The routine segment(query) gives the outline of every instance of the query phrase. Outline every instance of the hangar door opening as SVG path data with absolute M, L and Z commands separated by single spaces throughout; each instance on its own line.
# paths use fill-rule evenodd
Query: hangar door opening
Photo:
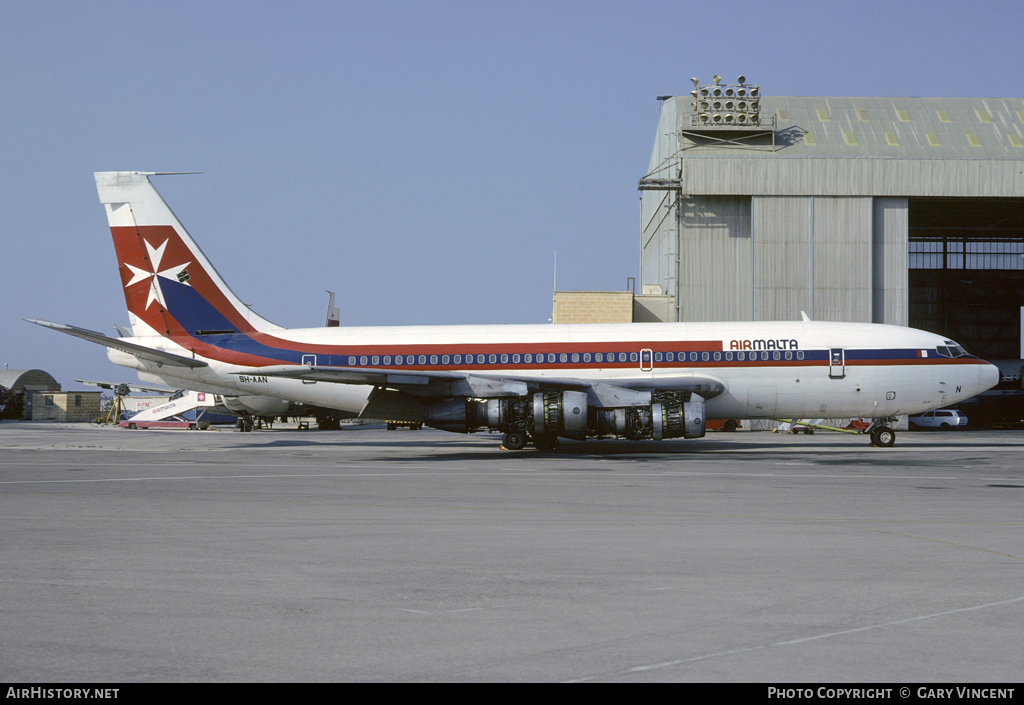
M 964 199 L 912 198 L 908 200 L 909 242 L 909 326 L 947 336 L 965 346 L 969 352 L 986 359 L 1021 359 L 1021 308 L 1024 304 L 1024 199 Z

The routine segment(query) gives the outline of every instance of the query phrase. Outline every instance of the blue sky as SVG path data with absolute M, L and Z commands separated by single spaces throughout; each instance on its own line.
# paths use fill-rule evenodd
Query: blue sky
M 745 76 L 769 95 L 1021 97 L 1022 0 L 815 2 L 458 2 L 278 2 L 211 0 L 0 0 L 0 66 L 4 66 L 0 129 L 0 251 L 4 283 L 0 295 L 0 364 L 48 370 L 69 390 L 75 377 L 133 382 L 134 374 L 109 362 L 100 347 L 22 322 L 37 316 L 106 332 L 127 320 L 110 237 L 91 174 L 101 170 L 202 171 L 203 175 L 162 177 L 153 182 L 237 294 L 264 317 L 287 327 L 322 325 L 328 288 L 339 293 L 343 325 L 547 322 L 551 314 L 553 254 L 557 251 L 559 289 L 622 290 L 639 268 L 638 180 L 647 168 L 660 106 L 655 96 L 690 92 L 689 77 Z

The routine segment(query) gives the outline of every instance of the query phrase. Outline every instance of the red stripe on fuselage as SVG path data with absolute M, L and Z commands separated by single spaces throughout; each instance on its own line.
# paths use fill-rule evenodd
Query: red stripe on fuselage
M 693 341 L 624 343 L 620 342 L 573 344 L 562 343 L 510 344 L 393 345 L 383 346 L 355 345 L 328 346 L 324 345 L 305 345 L 280 339 L 265 333 L 256 333 L 249 336 L 259 344 L 296 355 L 328 355 L 342 357 L 371 358 L 365 363 L 347 364 L 342 367 L 368 367 L 401 370 L 435 370 L 440 371 L 490 369 L 535 370 L 640 369 L 640 360 L 588 362 L 554 361 L 513 362 L 489 361 L 490 355 L 565 355 L 590 353 L 615 354 L 639 354 L 641 350 L 651 350 L 655 353 L 721 352 L 719 341 Z M 651 367 L 656 370 L 674 369 L 743 368 L 783 367 L 788 368 L 821 368 L 830 366 L 829 359 L 799 360 L 688 360 L 650 361 Z M 241 352 L 211 345 L 191 336 L 177 336 L 172 338 L 178 344 L 199 356 L 227 363 L 254 367 L 298 363 Z M 895 358 L 845 361 L 846 367 L 966 365 L 988 363 L 976 358 Z M 388 357 L 425 356 L 486 355 L 488 362 L 441 363 L 383 364 L 380 359 Z M 372 364 L 372 357 L 378 357 L 378 363 Z
M 180 266 L 188 271 L 188 284 L 229 321 L 241 333 L 255 333 L 256 331 L 231 303 L 199 262 L 199 257 L 186 246 L 171 225 L 153 226 L 122 226 L 110 227 L 129 311 L 156 331 L 163 333 L 169 330 L 172 337 L 187 336 L 191 333 L 183 329 L 158 302 L 148 300 L 153 277 L 148 277 L 128 286 L 136 274 L 126 265 L 151 273 L 168 270 Z M 147 244 L 156 251 L 163 246 L 159 264 L 150 260 Z

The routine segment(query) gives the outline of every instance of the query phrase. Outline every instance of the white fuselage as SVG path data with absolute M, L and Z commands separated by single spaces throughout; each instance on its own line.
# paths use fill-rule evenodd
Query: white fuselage
M 936 354 L 945 341 L 938 335 L 903 327 L 853 323 L 802 322 L 734 323 L 458 326 L 285 329 L 273 332 L 273 344 L 304 354 L 303 362 L 379 370 L 463 372 L 483 377 L 514 379 L 540 378 L 590 380 L 637 389 L 671 389 L 679 380 L 693 374 L 720 379 L 726 391 L 707 401 L 707 418 L 887 417 L 941 407 L 978 394 L 998 382 L 998 369 L 976 358 L 953 359 Z M 111 360 L 138 369 L 140 379 L 224 394 L 262 395 L 357 413 L 365 408 L 372 386 L 318 382 L 260 376 L 258 367 L 242 365 L 227 356 L 199 357 L 210 366 L 192 369 L 157 365 L 111 350 Z M 165 339 L 145 336 L 129 340 L 185 355 L 190 352 Z

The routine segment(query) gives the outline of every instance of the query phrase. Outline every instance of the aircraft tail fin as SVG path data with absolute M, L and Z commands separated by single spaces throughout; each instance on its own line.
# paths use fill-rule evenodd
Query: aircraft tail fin
M 325 327 L 340 327 L 340 309 L 335 306 L 335 292 L 329 291 L 328 289 L 329 299 L 325 324 Z
M 95 177 L 100 201 L 105 207 L 112 235 L 133 334 L 139 336 L 199 337 L 216 334 L 270 332 L 281 328 L 252 312 L 230 289 L 149 181 L 160 172 L 96 172 Z

